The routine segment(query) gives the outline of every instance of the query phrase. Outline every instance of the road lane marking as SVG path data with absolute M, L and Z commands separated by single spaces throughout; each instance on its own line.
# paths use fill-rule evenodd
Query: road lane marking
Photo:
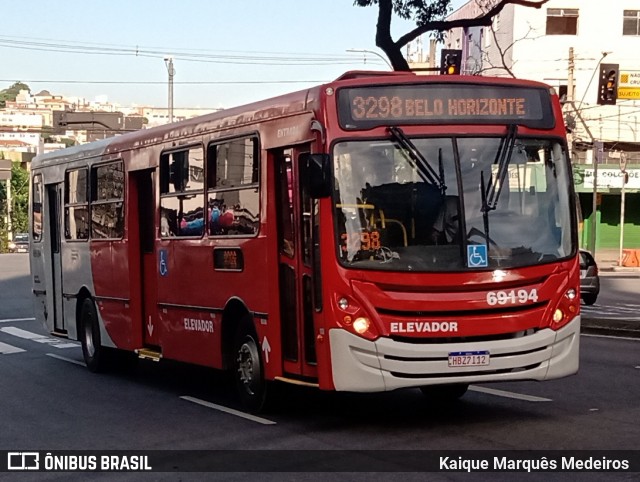
M 196 398 L 188 396 L 180 396 L 181 399 L 194 403 L 216 410 L 220 411 L 256 422 L 262 424 L 267 425 L 271 425 L 276 424 L 276 422 L 259 417 L 243 412 L 209 402 Z
M 76 343 L 72 343 L 59 339 L 45 336 L 15 327 L 5 327 L 0 329 L 0 331 L 7 333 L 20 338 L 26 339 L 40 343 L 45 343 L 60 349 L 65 348 L 74 348 L 79 345 Z
M 534 402 L 550 402 L 554 400 L 545 398 L 522 394 L 501 390 L 494 389 L 485 387 L 476 386 L 472 386 L 468 389 L 474 391 L 503 397 L 516 399 Z
M 640 341 L 640 338 L 634 337 L 630 337 L 611 335 L 592 334 L 586 333 L 580 333 L 581 336 L 587 337 L 604 338 L 618 340 L 636 341 L 636 342 Z
M 0 331 L 25 339 L 28 339 L 36 341 L 39 339 L 47 338 L 46 336 L 39 334 L 34 333 L 15 327 L 8 327 L 4 328 L 1 328 Z
M 85 363 L 69 358 L 51 353 L 47 353 L 46 355 L 53 358 L 67 362 L 78 365 L 84 367 L 86 367 Z
M 0 354 L 9 354 L 23 352 L 26 350 L 11 345 L 0 342 Z
M 6 319 L 0 320 L 0 323 L 19 322 L 28 321 L 33 321 L 36 319 L 34 318 L 15 318 L 13 319 Z

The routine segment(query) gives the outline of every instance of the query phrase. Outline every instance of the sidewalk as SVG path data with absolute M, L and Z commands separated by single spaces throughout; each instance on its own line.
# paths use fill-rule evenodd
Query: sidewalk
M 629 267 L 619 266 L 619 249 L 615 248 L 598 248 L 595 253 L 595 259 L 600 271 L 608 271 L 640 273 L 640 267 Z

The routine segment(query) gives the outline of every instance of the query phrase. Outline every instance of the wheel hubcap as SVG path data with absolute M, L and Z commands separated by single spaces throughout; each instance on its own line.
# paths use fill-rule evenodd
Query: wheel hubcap
M 259 361 L 257 349 L 252 340 L 248 340 L 239 347 L 237 361 L 237 369 L 239 380 L 248 394 L 255 395 L 256 384 L 259 383 Z

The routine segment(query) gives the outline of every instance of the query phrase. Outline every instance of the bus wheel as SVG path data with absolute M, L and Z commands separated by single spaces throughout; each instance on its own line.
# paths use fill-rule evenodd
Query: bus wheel
M 101 345 L 100 331 L 96 309 L 92 299 L 86 298 L 83 302 L 81 307 L 80 328 L 80 336 L 84 360 L 89 370 L 93 372 L 102 372 L 106 367 L 106 360 L 107 354 L 105 350 Z
M 267 389 L 267 385 L 263 375 L 263 368 L 257 336 L 251 326 L 250 322 L 245 321 L 241 325 L 237 334 L 234 352 L 235 353 L 234 372 L 234 377 L 241 404 L 251 411 L 258 412 L 263 408 L 266 400 Z
M 420 387 L 420 389 L 424 395 L 428 397 L 429 400 L 437 403 L 450 402 L 459 399 L 468 391 L 469 384 L 460 384 L 433 385 Z

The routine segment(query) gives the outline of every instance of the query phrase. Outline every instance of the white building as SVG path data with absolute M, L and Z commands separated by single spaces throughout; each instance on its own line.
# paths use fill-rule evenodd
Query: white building
M 12 112 L 4 110 L 0 110 L 0 149 L 4 152 L 36 153 L 41 142 L 41 132 L 43 125 L 43 119 L 42 115 L 32 112 Z
M 640 248 L 640 193 L 640 0 L 550 0 L 538 9 L 509 4 L 493 20 L 493 26 L 451 30 L 443 48 L 462 49 L 462 72 L 468 74 L 508 76 L 542 81 L 554 87 L 561 97 L 573 102 L 564 105 L 568 127 L 575 122 L 575 127 L 569 137 L 571 153 L 574 164 L 574 182 L 579 193 L 585 227 L 581 232 L 581 242 L 585 246 L 590 231 L 596 229 L 596 247 L 616 248 L 620 246 L 621 188 L 620 154 L 623 150 L 627 158 L 626 170 L 629 178 L 626 188 L 627 209 L 624 220 L 624 248 Z M 605 64 L 617 64 L 618 98 L 614 105 L 598 105 L 601 70 Z M 477 17 L 483 13 L 483 8 L 472 0 L 449 16 L 448 19 Z M 603 151 L 595 188 L 593 180 L 594 141 L 603 142 Z M 481 5 L 493 0 L 478 0 Z M 585 120 L 583 124 L 576 112 Z M 597 203 L 596 212 L 591 208 Z
M 640 4 L 637 0 L 609 0 L 605 2 L 589 0 L 551 0 L 538 9 L 508 4 L 494 20 L 492 27 L 461 29 L 454 29 L 447 38 L 445 48 L 463 49 L 463 73 L 505 76 L 511 71 L 516 77 L 543 81 L 555 87 L 561 95 L 571 95 L 569 79 L 573 73 L 573 98 L 595 139 L 607 142 L 623 142 L 640 143 Z M 619 65 L 620 86 L 633 87 L 625 93 L 636 98 L 618 98 L 616 105 L 597 105 L 600 63 Z M 451 15 L 449 19 L 474 17 L 482 14 L 482 9 L 472 0 Z M 580 124 L 576 130 L 577 136 L 589 142 L 588 135 Z M 573 69 L 571 69 L 570 54 L 573 50 Z

